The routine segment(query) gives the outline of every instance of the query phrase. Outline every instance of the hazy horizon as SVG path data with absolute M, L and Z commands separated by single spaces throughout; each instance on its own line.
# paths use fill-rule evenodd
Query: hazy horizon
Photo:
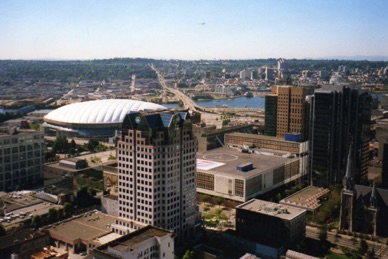
M 229 0 L 201 1 L 98 1 L 86 0 L 82 1 L 66 0 L 51 1 L 47 0 L 2 0 L 0 4 L 0 29 L 2 36 L 0 43 L 0 59 L 25 60 L 85 60 L 123 58 L 137 58 L 193 60 L 240 60 L 273 58 L 300 59 L 335 59 L 366 60 L 362 57 L 388 59 L 388 21 L 385 17 L 388 10 L 388 1 L 372 0 L 373 1 L 349 0 L 338 1 L 332 0 L 300 1 L 261 1 L 249 0 L 238 2 Z
M 163 58 L 129 57 L 108 57 L 106 58 L 97 58 L 75 59 L 68 59 L 48 58 L 26 59 L 0 59 L 2 61 L 8 60 L 15 61 L 85 61 L 102 60 L 125 59 L 146 59 L 163 60 L 168 61 L 172 60 L 187 61 L 229 61 L 227 60 L 233 61 L 256 60 L 277 59 L 282 57 L 274 57 L 264 58 L 256 57 L 258 58 L 236 59 L 185 59 L 167 58 Z M 303 58 L 288 58 L 288 60 L 338 60 L 351 61 L 355 61 L 386 62 L 388 61 L 388 56 L 347 56 L 349 57 L 343 56 L 336 57 L 325 57 L 309 58 L 310 57 Z

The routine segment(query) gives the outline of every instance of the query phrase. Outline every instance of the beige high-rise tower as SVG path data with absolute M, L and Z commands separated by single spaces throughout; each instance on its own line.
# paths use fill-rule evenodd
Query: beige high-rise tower
M 196 207 L 196 158 L 197 142 L 193 134 L 190 114 L 186 111 L 162 111 L 158 112 L 139 112 L 126 115 L 122 128 L 122 135 L 118 143 L 117 153 L 118 161 L 118 207 L 119 217 L 115 229 L 116 233 L 124 234 L 143 227 L 149 225 L 175 231 L 179 240 L 187 240 L 191 235 L 198 213 Z
M 301 140 L 304 140 L 306 138 L 305 121 L 306 116 L 305 111 L 306 88 L 287 86 L 272 86 L 272 94 L 277 95 L 277 108 L 276 131 L 276 136 L 280 138 L 284 138 L 285 133 L 292 133 L 301 135 Z

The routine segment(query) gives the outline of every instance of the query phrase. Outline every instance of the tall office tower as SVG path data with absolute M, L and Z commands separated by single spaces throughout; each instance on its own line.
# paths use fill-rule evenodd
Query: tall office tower
M 43 132 L 37 131 L 28 131 L 30 130 L 17 131 L 15 127 L 0 127 L 0 191 L 10 191 L 17 187 L 24 189 L 27 188 L 31 188 L 43 184 L 43 170 L 45 145 L 44 143 Z
M 118 233 L 124 234 L 143 227 L 149 225 L 175 231 L 179 240 L 187 240 L 190 236 L 198 213 L 196 209 L 196 158 L 197 142 L 193 134 L 191 117 L 188 111 L 161 111 L 157 112 L 139 112 L 127 114 L 123 122 L 121 138 L 118 142 L 117 156 L 118 160 L 118 194 L 119 218 L 114 230 Z
M 306 89 L 304 88 L 288 86 L 272 86 L 272 94 L 266 97 L 266 105 L 273 106 L 275 101 L 275 96 L 277 96 L 277 106 L 275 115 L 276 119 L 270 117 L 274 115 L 274 109 L 270 109 L 267 111 L 267 106 L 265 112 L 266 124 L 268 119 L 269 125 L 265 127 L 267 132 L 268 128 L 268 133 L 272 135 L 274 130 L 273 123 L 276 123 L 276 136 L 279 138 L 284 138 L 285 133 L 291 133 L 300 134 L 300 139 L 305 140 L 306 136 L 305 103 L 306 93 Z
M 264 75 L 264 80 L 268 81 L 269 80 L 274 80 L 275 78 L 275 69 L 273 68 L 268 68 L 266 65 Z
M 370 138 L 371 110 L 372 97 L 369 93 L 361 91 L 360 87 L 350 87 L 339 85 L 331 86 L 325 86 L 314 92 L 311 117 L 311 126 L 312 126 L 310 139 L 311 147 L 311 170 L 314 172 L 315 184 L 319 186 L 328 186 L 335 183 L 341 183 L 346 167 L 346 161 L 347 149 L 352 141 L 354 147 L 352 150 L 352 158 L 355 164 L 355 183 L 363 183 L 367 182 L 368 159 L 368 147 Z
M 276 136 L 277 115 L 277 104 L 278 96 L 274 94 L 267 94 L 265 97 L 265 122 L 264 129 L 265 135 L 270 136 Z

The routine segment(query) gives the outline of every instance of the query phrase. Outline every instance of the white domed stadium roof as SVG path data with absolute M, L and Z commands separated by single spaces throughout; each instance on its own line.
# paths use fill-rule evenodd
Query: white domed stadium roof
M 124 99 L 109 99 L 105 100 L 100 100 L 77 103 L 70 104 L 59 108 L 49 113 L 44 117 L 45 121 L 54 121 L 62 123 L 87 124 L 119 123 L 123 122 L 125 115 L 132 111 L 154 110 L 167 109 L 163 106 L 148 102 Z

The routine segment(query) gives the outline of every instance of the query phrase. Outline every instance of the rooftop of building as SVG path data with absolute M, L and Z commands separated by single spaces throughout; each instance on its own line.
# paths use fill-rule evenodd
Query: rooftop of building
M 12 126 L 1 126 L 0 129 L 0 137 L 3 136 L 19 135 L 36 134 L 42 134 L 43 136 L 43 132 L 37 131 L 30 129 L 22 129 Z
M 78 162 L 79 161 L 86 161 L 86 159 L 85 158 L 73 157 L 72 158 L 68 158 L 60 161 Z
M 220 250 L 213 247 L 208 246 L 204 244 L 199 244 L 193 248 L 195 252 L 197 250 L 205 253 L 210 255 L 217 256 L 221 256 L 223 255 L 223 251 Z
M 272 136 L 261 135 L 255 134 L 242 133 L 238 132 L 234 132 L 233 133 L 229 133 L 225 134 L 228 135 L 232 136 L 248 138 L 262 140 L 269 140 L 282 142 L 294 144 L 301 144 L 298 142 L 290 141 L 282 139 Z M 290 134 L 292 134 L 291 132 Z
M 301 215 L 302 214 L 307 213 L 305 209 L 298 208 L 286 205 L 283 205 L 275 203 L 262 200 L 254 199 L 251 200 L 246 202 L 236 207 L 236 209 L 245 210 L 257 213 L 271 216 L 286 220 L 291 220 Z
M 112 232 L 111 225 L 115 223 L 116 218 L 112 216 L 102 213 L 98 211 L 94 210 L 81 215 L 77 216 L 71 218 L 54 224 L 46 227 L 42 228 L 44 231 L 48 231 L 51 237 L 55 239 L 65 240 L 74 243 L 79 239 L 87 241 L 90 241 L 96 238 L 104 236 Z
M 42 251 L 39 251 L 32 254 L 31 257 L 33 259 L 39 259 L 58 258 L 68 258 L 68 252 L 63 252 L 59 250 L 61 249 L 55 248 L 51 246 L 52 247 L 46 248 L 48 247 L 44 247 Z
M 373 187 L 369 186 L 361 185 L 355 185 L 354 188 L 357 195 L 357 199 L 359 199 L 361 198 L 365 199 L 365 203 L 368 204 L 370 203 L 370 196 L 372 195 L 372 191 Z M 376 197 L 379 203 L 379 206 L 382 207 L 388 207 L 388 189 L 378 188 L 376 188 Z
M 261 174 L 284 164 L 287 162 L 296 161 L 298 158 L 285 158 L 280 156 L 276 156 L 244 153 L 232 148 L 223 147 L 221 148 L 213 149 L 197 155 L 197 171 L 199 172 L 217 174 L 217 175 L 232 176 L 236 178 L 246 179 L 256 175 Z M 238 171 L 237 167 L 248 163 L 253 163 L 253 169 L 246 172 Z
M 173 232 L 163 229 L 149 225 L 145 227 L 130 233 L 117 239 L 110 242 L 95 249 L 103 253 L 107 253 L 108 247 L 112 248 L 116 250 L 124 251 L 130 249 L 136 249 L 136 246 L 140 244 L 149 239 L 157 237 L 162 237 L 170 234 L 173 238 Z
M 13 246 L 18 243 L 20 243 L 24 241 L 31 240 L 29 239 L 40 237 L 45 235 L 44 233 L 30 229 L 25 229 L 18 231 L 2 237 L 0 237 L 0 250 L 2 250 Z
M 291 250 L 287 250 L 287 252 L 285 256 L 285 258 L 306 259 L 318 259 L 318 257 L 315 257 L 302 253 Z
M 61 161 L 48 164 L 45 164 L 45 167 L 51 168 L 59 170 L 63 170 L 63 172 L 68 172 L 73 173 L 77 172 L 82 171 L 88 168 L 93 168 L 97 167 L 100 168 L 104 166 L 109 166 L 113 165 L 118 162 L 115 160 L 109 160 L 111 156 L 115 156 L 115 151 L 113 150 L 107 150 L 109 151 L 105 151 L 96 153 L 90 153 L 76 157 L 72 158 L 68 158 Z M 82 160 L 86 160 L 88 166 L 86 168 L 76 169 L 64 166 L 63 165 L 62 161 L 68 161 L 75 162 L 80 161 Z M 45 173 L 45 179 L 46 177 L 46 171 Z M 94 159 L 97 158 L 98 156 L 98 159 Z
M 96 246 L 100 246 L 108 243 L 121 237 L 122 235 L 113 232 L 108 234 L 101 236 L 92 240 L 93 244 Z
M 115 249 L 120 250 L 125 250 L 129 248 L 133 249 L 133 248 L 147 240 L 151 238 L 158 237 L 162 237 L 168 234 L 171 234 L 171 232 L 162 229 L 149 226 L 145 228 L 141 229 L 135 233 L 132 233 L 119 240 L 116 241 L 112 244 L 110 246 Z
M 280 204 L 284 204 L 288 205 L 305 209 L 309 211 L 313 211 L 318 208 L 321 204 L 320 205 L 319 199 L 330 192 L 330 190 L 326 188 L 317 187 L 313 186 L 309 186 L 287 197 L 279 202 Z
M 382 119 L 377 119 L 376 122 L 378 127 L 381 127 L 386 128 L 388 123 L 388 118 L 380 118 Z
M 123 122 L 125 116 L 132 111 L 151 110 L 164 110 L 165 107 L 157 104 L 135 100 L 123 99 L 107 99 L 105 100 L 99 100 L 76 103 L 63 106 L 47 114 L 44 118 L 45 122 L 79 124 L 86 124 L 119 123 Z
M 240 259 L 258 259 L 260 258 L 252 254 L 248 253 L 246 253 L 246 254 L 239 258 Z

